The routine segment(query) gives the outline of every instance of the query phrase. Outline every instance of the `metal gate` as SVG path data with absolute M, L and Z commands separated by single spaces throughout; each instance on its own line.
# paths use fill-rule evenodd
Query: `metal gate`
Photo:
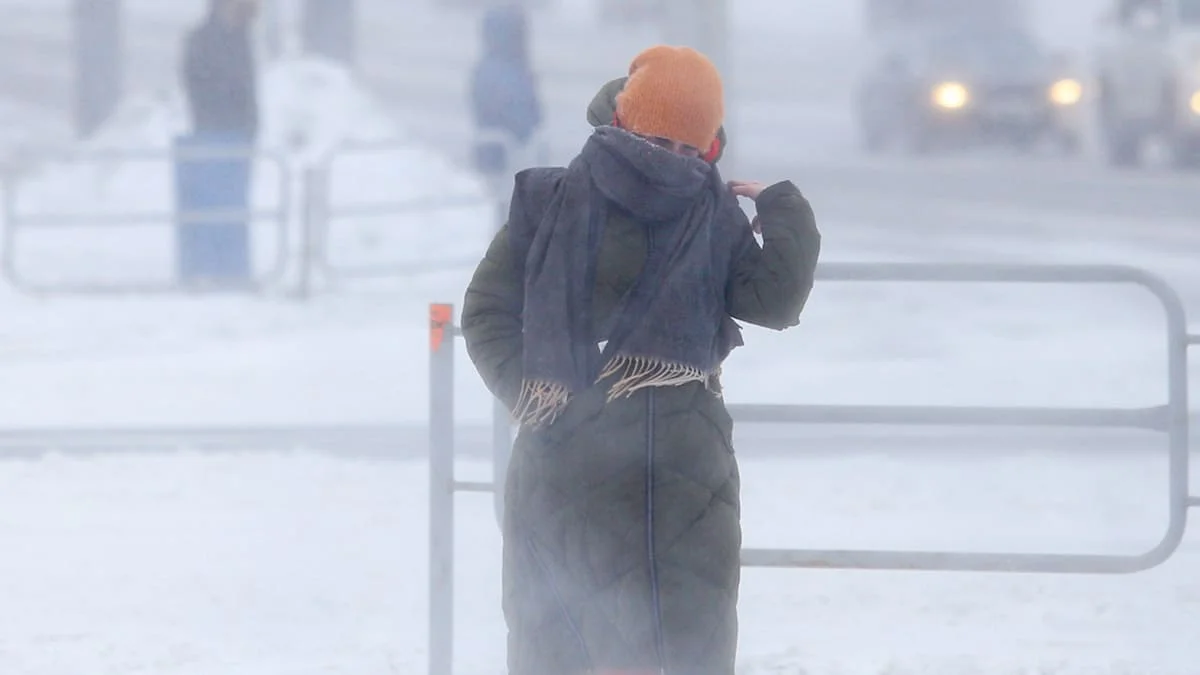
M 174 293 L 221 289 L 193 288 L 172 279 L 160 283 L 146 282 L 107 283 L 99 279 L 72 283 L 39 282 L 27 278 L 21 273 L 18 263 L 18 234 L 23 231 L 76 230 L 138 226 L 161 228 L 187 223 L 201 224 L 225 219 L 245 221 L 250 228 L 256 223 L 266 222 L 272 224 L 277 252 L 268 268 L 249 283 L 250 290 L 263 290 L 280 282 L 287 270 L 292 182 L 289 175 L 287 159 L 282 153 L 230 146 L 208 149 L 103 150 L 82 152 L 37 153 L 38 161 L 68 163 L 74 166 L 101 165 L 124 166 L 139 164 L 166 165 L 168 174 L 178 159 L 238 159 L 257 160 L 274 166 L 277 172 L 278 205 L 272 209 L 231 210 L 227 209 L 183 212 L 130 211 L 126 210 L 104 213 L 24 213 L 18 208 L 24 181 L 12 176 L 3 189 L 3 240 L 0 244 L 0 272 L 15 289 L 32 294 L 77 294 L 94 295 L 140 293 Z
M 816 278 L 824 281 L 1071 284 L 1133 284 L 1150 292 L 1162 306 L 1166 320 L 1167 401 L 1149 408 L 1096 408 L 802 405 L 729 405 L 734 421 L 798 424 L 936 425 L 1128 428 L 1164 432 L 1168 439 L 1169 473 L 1166 493 L 1170 522 L 1158 545 L 1139 555 L 991 553 L 951 551 L 929 552 L 888 550 L 742 549 L 743 567 L 1081 574 L 1127 574 L 1146 570 L 1162 564 L 1176 551 L 1185 533 L 1189 508 L 1200 508 L 1200 496 L 1189 494 L 1188 348 L 1200 344 L 1200 335 L 1189 335 L 1184 305 L 1175 290 L 1160 278 L 1142 270 L 1124 266 L 1090 265 L 1078 266 L 897 263 L 893 264 L 831 263 L 819 265 Z M 454 497 L 456 492 L 493 492 L 499 510 L 509 452 L 507 441 L 498 437 L 494 450 L 492 483 L 459 482 L 455 479 L 454 352 L 459 329 L 453 322 L 453 305 L 437 304 L 430 306 L 430 496 L 429 675 L 452 674 L 453 642 Z
M 365 158 L 373 155 L 419 148 L 411 140 L 392 139 L 372 142 L 344 142 L 336 146 L 315 166 L 306 172 L 304 182 L 308 215 L 305 219 L 305 239 L 309 244 L 305 267 L 332 281 L 353 279 L 394 278 L 472 265 L 478 262 L 478 255 L 448 257 L 430 257 L 427 251 L 409 250 L 410 258 L 404 261 L 369 264 L 336 264 L 330 259 L 329 242 L 331 230 L 338 222 L 353 218 L 393 218 L 407 214 L 429 215 L 456 209 L 486 209 L 488 228 L 494 228 L 495 202 L 486 194 L 438 195 L 433 197 L 384 200 L 332 206 L 332 174 L 338 163 L 353 157 Z
M 202 223 L 226 219 L 272 225 L 275 253 L 268 266 L 249 283 L 232 290 L 285 290 L 284 285 L 295 281 L 295 292 L 303 299 L 313 294 L 316 276 L 327 282 L 406 277 L 474 265 L 478 255 L 435 256 L 418 246 L 392 247 L 402 253 L 401 261 L 340 264 L 332 258 L 329 244 L 331 232 L 351 219 L 396 218 L 411 213 L 427 217 L 455 210 L 480 210 L 480 232 L 491 232 L 501 221 L 503 203 L 487 188 L 478 191 L 418 198 L 390 198 L 334 204 L 332 199 L 334 170 L 345 161 L 420 149 L 411 139 L 389 139 L 377 141 L 347 141 L 334 146 L 310 166 L 302 167 L 285 153 L 238 147 L 172 149 L 35 152 L 38 162 L 68 164 L 74 167 L 157 165 L 169 171 L 177 159 L 247 159 L 271 165 L 277 174 L 278 205 L 269 209 L 187 211 L 114 209 L 106 213 L 23 211 L 19 205 L 28 192 L 28 179 L 16 174 L 8 176 L 3 187 L 3 233 L 0 240 L 0 275 L 18 291 L 40 295 L 162 294 L 231 289 L 224 287 L 192 286 L 175 281 L 114 283 L 92 278 L 74 282 L 44 282 L 28 278 L 19 267 L 20 233 L 109 230 L 127 227 L 168 228 L 187 223 Z M 297 267 L 294 280 L 288 278 L 293 258 Z M 294 225 L 292 215 L 298 206 L 298 219 Z

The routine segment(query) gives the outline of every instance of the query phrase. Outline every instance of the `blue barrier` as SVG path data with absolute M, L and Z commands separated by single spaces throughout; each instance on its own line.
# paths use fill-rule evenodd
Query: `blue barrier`
M 175 156 L 174 172 L 177 238 L 177 271 L 181 283 L 202 282 L 247 283 L 252 279 L 251 242 L 248 219 L 250 186 L 252 181 L 250 137 L 233 134 L 200 133 L 177 138 L 174 144 Z

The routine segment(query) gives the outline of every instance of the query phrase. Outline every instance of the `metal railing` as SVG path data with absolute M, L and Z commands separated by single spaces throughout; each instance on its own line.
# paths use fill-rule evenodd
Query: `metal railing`
M 73 454 L 190 451 L 237 452 L 306 450 L 420 458 L 425 456 L 424 427 L 384 424 L 354 424 L 350 425 L 206 426 L 76 427 L 41 427 L 0 429 L 0 458 L 41 455 L 51 452 L 64 452 Z
M 381 263 L 337 264 L 332 259 L 328 244 L 333 227 L 349 219 L 393 218 L 416 214 L 431 215 L 448 211 L 470 209 L 487 209 L 489 219 L 494 218 L 495 201 L 484 194 L 439 195 L 432 197 L 392 199 L 334 205 L 332 198 L 333 175 L 339 163 L 353 157 L 364 157 L 416 148 L 410 140 L 395 139 L 370 142 L 344 142 L 334 147 L 323 159 L 305 173 L 304 185 L 307 198 L 305 237 L 310 243 L 306 267 L 330 280 L 361 279 L 400 277 L 472 265 L 478 262 L 478 255 L 454 256 L 430 256 L 427 251 L 406 251 L 410 254 L 407 260 Z
M 484 180 L 480 191 L 411 198 L 386 197 L 378 200 L 335 199 L 335 179 L 347 161 L 380 157 L 421 147 L 409 139 L 388 139 L 368 142 L 341 142 L 308 166 L 300 166 L 285 152 L 227 145 L 209 148 L 168 148 L 148 150 L 46 150 L 33 152 L 43 166 L 69 165 L 73 167 L 107 165 L 123 168 L 138 164 L 163 164 L 169 173 L 180 160 L 242 159 L 273 165 L 277 177 L 278 205 L 271 209 L 137 210 L 122 205 L 102 213 L 90 213 L 21 209 L 30 181 L 19 173 L 10 173 L 5 180 L 2 209 L 4 224 L 0 255 L 0 274 L 15 290 L 40 295 L 164 294 L 238 290 L 256 293 L 294 283 L 297 296 L 309 298 L 319 282 L 400 278 L 470 266 L 478 261 L 478 253 L 435 255 L 415 247 L 397 246 L 388 251 L 400 259 L 386 262 L 338 262 L 330 246 L 332 235 L 349 222 L 420 215 L 434 219 L 445 213 L 481 210 L 487 221 L 483 229 L 493 229 L 506 216 L 504 203 L 496 188 L 505 181 Z M 275 253 L 268 269 L 245 284 L 195 284 L 170 278 L 161 282 L 113 282 L 95 277 L 71 282 L 34 280 L 21 270 L 21 234 L 141 227 L 162 230 L 183 225 L 229 220 L 246 222 L 248 227 L 268 222 L 273 228 Z M 411 227 L 407 222 L 384 226 L 384 230 Z M 103 262 L 99 252 L 88 263 Z M 448 241 L 457 233 L 445 232 Z M 288 276 L 295 264 L 295 277 Z
M 820 424 L 1128 428 L 1162 432 L 1167 435 L 1169 472 L 1166 495 L 1169 511 L 1168 527 L 1156 546 L 1139 555 L 1064 554 L 940 551 L 789 549 L 745 548 L 741 555 L 743 567 L 1080 574 L 1127 574 L 1151 569 L 1170 558 L 1183 540 L 1189 508 L 1200 508 L 1200 496 L 1189 494 L 1188 347 L 1200 343 L 1200 335 L 1189 335 L 1184 307 L 1177 293 L 1161 279 L 1142 270 L 1123 266 L 1071 266 L 901 263 L 893 264 L 829 263 L 818 266 L 819 280 L 849 282 L 1024 283 L 1036 284 L 1133 284 L 1148 290 L 1162 305 L 1166 318 L 1167 401 L 1161 406 L 1138 408 L 1095 408 L 807 405 L 729 405 L 730 414 L 736 422 L 788 424 Z M 429 675 L 448 675 L 452 672 L 453 644 L 454 495 L 458 492 L 493 492 L 500 516 L 510 447 L 506 437 L 495 436 L 492 484 L 462 483 L 455 478 L 454 339 L 460 332 L 453 322 L 453 305 L 431 305 L 430 420 L 430 540 Z
M 277 252 L 268 270 L 236 288 L 242 290 L 260 291 L 281 281 L 288 266 L 289 227 L 292 184 L 285 154 L 253 148 L 227 145 L 212 148 L 181 148 L 140 150 L 114 150 L 43 152 L 37 154 L 41 163 L 68 163 L 74 166 L 108 164 L 125 167 L 141 163 L 166 164 L 170 173 L 179 160 L 240 160 L 264 162 L 275 166 L 277 171 L 278 205 L 272 209 L 209 209 L 189 211 L 139 211 L 117 210 L 106 213 L 23 212 L 19 206 L 26 181 L 17 176 L 10 176 L 3 192 L 3 215 L 4 221 L 0 268 L 5 280 L 19 291 L 37 295 L 60 294 L 78 294 L 93 295 L 137 293 L 152 294 L 229 290 L 212 284 L 193 285 L 174 278 L 157 283 L 144 281 L 108 282 L 100 279 L 72 282 L 40 282 L 27 278 L 21 271 L 19 263 L 19 234 L 23 232 L 58 230 L 112 229 L 131 226 L 157 228 L 174 227 L 185 224 L 200 224 L 230 220 L 245 222 L 248 228 L 265 221 L 274 227 Z
M 920 406 L 729 406 L 734 420 L 746 422 L 917 425 L 1030 426 L 1129 428 L 1162 432 L 1167 435 L 1169 472 L 1167 490 L 1169 522 L 1159 544 L 1139 555 L 1102 555 L 844 550 L 744 549 L 742 556 L 744 566 L 847 569 L 1116 574 L 1144 571 L 1162 563 L 1176 551 L 1185 533 L 1188 509 L 1198 501 L 1189 494 L 1189 451 L 1188 348 L 1198 338 L 1188 333 L 1186 312 L 1179 296 L 1165 281 L 1143 270 L 1122 266 L 1045 266 L 978 264 L 864 264 L 844 263 L 822 265 L 817 272 L 820 280 L 852 282 L 1028 283 L 1033 284 L 1133 284 L 1146 290 L 1157 299 L 1165 312 L 1167 402 L 1151 408 L 1049 408 Z

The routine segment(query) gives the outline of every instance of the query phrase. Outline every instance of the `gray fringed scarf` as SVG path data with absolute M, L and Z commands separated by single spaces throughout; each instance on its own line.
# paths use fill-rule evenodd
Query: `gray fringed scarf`
M 613 126 L 598 128 L 564 173 L 538 175 L 557 184 L 542 189 L 551 195 L 539 222 L 526 223 L 528 239 L 525 258 L 524 337 L 524 383 L 514 415 L 521 424 L 536 427 L 551 423 L 568 404 L 571 395 L 609 377 L 617 376 L 609 391 L 609 401 L 646 387 L 678 385 L 693 381 L 715 384 L 720 364 L 740 341 L 740 332 L 725 310 L 724 291 L 727 273 L 714 249 L 714 220 L 726 207 L 739 208 L 714 167 L 701 159 L 679 156 Z M 648 235 L 647 256 L 640 275 L 600 335 L 593 334 L 592 296 L 595 286 L 597 254 L 610 207 L 624 210 L 645 225 Z M 597 345 L 607 340 L 602 352 Z

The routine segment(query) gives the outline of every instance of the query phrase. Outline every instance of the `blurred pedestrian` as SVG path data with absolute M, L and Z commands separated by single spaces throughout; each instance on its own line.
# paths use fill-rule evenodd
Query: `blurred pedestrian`
M 487 176 L 498 177 L 510 187 L 511 174 L 538 161 L 536 135 L 543 122 L 542 106 L 539 97 L 537 79 L 532 66 L 530 52 L 529 22 L 526 10 L 519 4 L 494 6 L 485 12 L 482 22 L 482 52 L 470 76 L 470 107 L 477 134 L 473 150 L 476 169 Z
M 502 606 L 508 629 L 508 675 L 733 675 L 738 631 L 737 606 L 741 564 L 740 478 L 732 444 L 733 424 L 721 394 L 720 365 L 742 341 L 739 321 L 780 330 L 796 325 L 813 286 L 821 240 L 810 205 L 793 183 L 724 182 L 715 165 L 721 154 L 724 103 L 721 78 L 710 60 L 690 48 L 657 46 L 635 57 L 627 80 L 608 84 L 588 117 L 602 120 L 569 167 L 527 169 L 517 174 L 508 218 L 473 275 L 465 296 L 461 322 L 468 353 L 489 390 L 506 405 L 520 426 L 504 486 Z M 758 215 L 750 223 L 737 199 L 753 199 Z
M 258 10 L 258 0 L 210 0 L 208 13 L 204 20 L 189 32 L 186 38 L 182 67 L 182 76 L 194 134 L 210 136 L 215 135 L 251 142 L 256 138 L 259 126 L 259 108 L 257 92 L 257 71 L 253 47 L 252 26 Z
M 205 211 L 219 210 L 247 213 L 251 180 L 252 152 L 259 134 L 259 107 L 252 27 L 258 8 L 258 0 L 210 0 L 207 17 L 186 35 L 181 71 L 191 124 L 191 133 L 176 140 L 176 194 L 181 220 L 178 226 L 178 263 L 180 280 L 185 283 L 201 282 L 246 283 L 251 273 L 249 230 L 246 216 L 201 217 Z

